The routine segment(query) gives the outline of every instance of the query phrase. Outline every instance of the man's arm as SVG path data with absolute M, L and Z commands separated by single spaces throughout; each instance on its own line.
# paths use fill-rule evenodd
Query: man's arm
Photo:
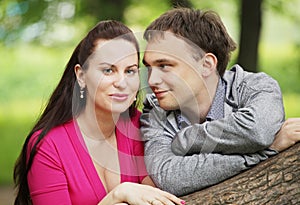
M 145 160 L 148 172 L 157 186 L 162 189 L 179 196 L 187 194 L 217 183 L 237 174 L 267 158 L 269 154 L 274 154 L 277 152 L 263 152 L 251 155 L 240 156 L 238 155 L 223 155 L 215 153 L 202 153 L 189 156 L 176 156 L 171 149 L 171 144 L 174 136 L 167 123 L 165 113 L 160 107 L 153 107 L 149 104 L 145 104 L 144 112 L 141 117 L 141 130 L 145 144 Z
M 221 119 L 210 122 L 206 122 L 202 124 L 193 124 L 179 131 L 174 139 L 172 143 L 172 151 L 178 155 L 183 155 L 197 153 L 207 153 L 211 152 L 223 154 L 241 154 L 254 153 L 269 147 L 272 143 L 276 134 L 279 130 L 284 119 L 284 112 L 281 92 L 277 82 L 271 78 L 264 74 L 255 74 L 248 79 L 248 83 L 240 86 L 239 102 L 239 108 L 235 111 Z

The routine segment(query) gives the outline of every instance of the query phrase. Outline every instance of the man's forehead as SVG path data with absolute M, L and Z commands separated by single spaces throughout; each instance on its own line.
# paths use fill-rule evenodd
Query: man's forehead
M 154 54 L 158 54 L 174 56 L 180 57 L 183 53 L 190 52 L 192 51 L 188 49 L 188 45 L 185 41 L 180 38 L 176 37 L 174 34 L 166 33 L 163 37 L 159 37 L 152 39 L 148 41 L 145 50 L 145 54 L 149 53 Z
M 167 32 L 162 35 L 156 35 L 151 38 L 147 43 L 147 45 L 146 49 L 151 49 L 149 48 L 156 49 L 166 49 L 163 47 L 169 47 L 171 44 L 174 49 L 174 47 L 185 46 L 186 42 L 180 38 L 176 36 L 173 33 Z

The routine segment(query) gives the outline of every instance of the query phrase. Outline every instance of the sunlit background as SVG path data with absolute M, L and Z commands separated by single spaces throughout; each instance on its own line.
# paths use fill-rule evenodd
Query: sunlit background
M 13 182 L 12 177 L 14 164 L 25 138 L 42 109 L 54 87 L 57 83 L 72 52 L 79 41 L 97 21 L 105 19 L 116 19 L 122 21 L 136 32 L 142 32 L 149 23 L 165 11 L 171 8 L 174 1 L 168 0 L 54 0 L 0 0 L 0 187 L 11 187 Z M 262 23 L 258 54 L 258 71 L 266 72 L 278 81 L 283 91 L 285 108 L 287 117 L 300 117 L 300 37 L 300 15 L 298 11 L 300 7 L 300 0 L 262 0 Z M 241 0 L 216 0 L 212 1 L 202 0 L 176 1 L 200 9 L 211 9 L 217 11 L 223 20 L 229 32 L 236 42 L 239 43 L 240 29 Z M 237 50 L 232 57 L 231 65 L 236 61 L 239 51 Z

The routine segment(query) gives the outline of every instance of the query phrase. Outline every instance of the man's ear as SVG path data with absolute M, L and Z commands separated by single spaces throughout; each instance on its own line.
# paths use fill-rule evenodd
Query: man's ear
M 76 64 L 74 68 L 75 76 L 76 74 L 77 81 L 80 87 L 81 88 L 85 88 L 86 84 L 85 83 L 85 73 L 82 68 L 81 66 L 82 65 Z
M 211 74 L 216 72 L 217 68 L 217 64 L 218 62 L 217 58 L 214 54 L 210 53 L 206 53 L 202 59 L 203 61 L 203 66 L 202 75 L 203 77 L 207 77 L 211 75 Z

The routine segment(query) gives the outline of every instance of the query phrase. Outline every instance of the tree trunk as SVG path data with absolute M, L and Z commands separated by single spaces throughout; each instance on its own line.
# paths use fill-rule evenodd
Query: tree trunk
M 246 70 L 253 72 L 258 72 L 258 47 L 260 36 L 262 17 L 261 5 L 263 0 L 242 0 L 241 3 L 240 26 L 241 24 L 240 40 L 239 44 L 240 48 L 238 56 L 238 63 Z
M 170 0 L 170 2 L 173 8 L 181 7 L 188 8 L 192 8 L 193 6 L 191 2 L 189 1 L 191 0 Z
M 292 147 L 272 157 L 250 169 L 218 184 L 194 193 L 193 193 L 180 198 L 186 200 L 187 204 L 199 204 L 203 205 L 207 204 L 212 205 L 227 204 L 244 205 L 248 204 L 255 205 L 268 204 L 272 205 L 295 204 L 300 204 L 300 142 Z
M 94 17 L 97 21 L 110 19 L 112 20 L 123 21 L 124 10 L 125 10 L 129 3 L 129 1 L 127 0 L 109 0 L 111 1 L 103 0 L 84 0 L 86 1 L 81 1 L 81 10 L 90 15 Z

